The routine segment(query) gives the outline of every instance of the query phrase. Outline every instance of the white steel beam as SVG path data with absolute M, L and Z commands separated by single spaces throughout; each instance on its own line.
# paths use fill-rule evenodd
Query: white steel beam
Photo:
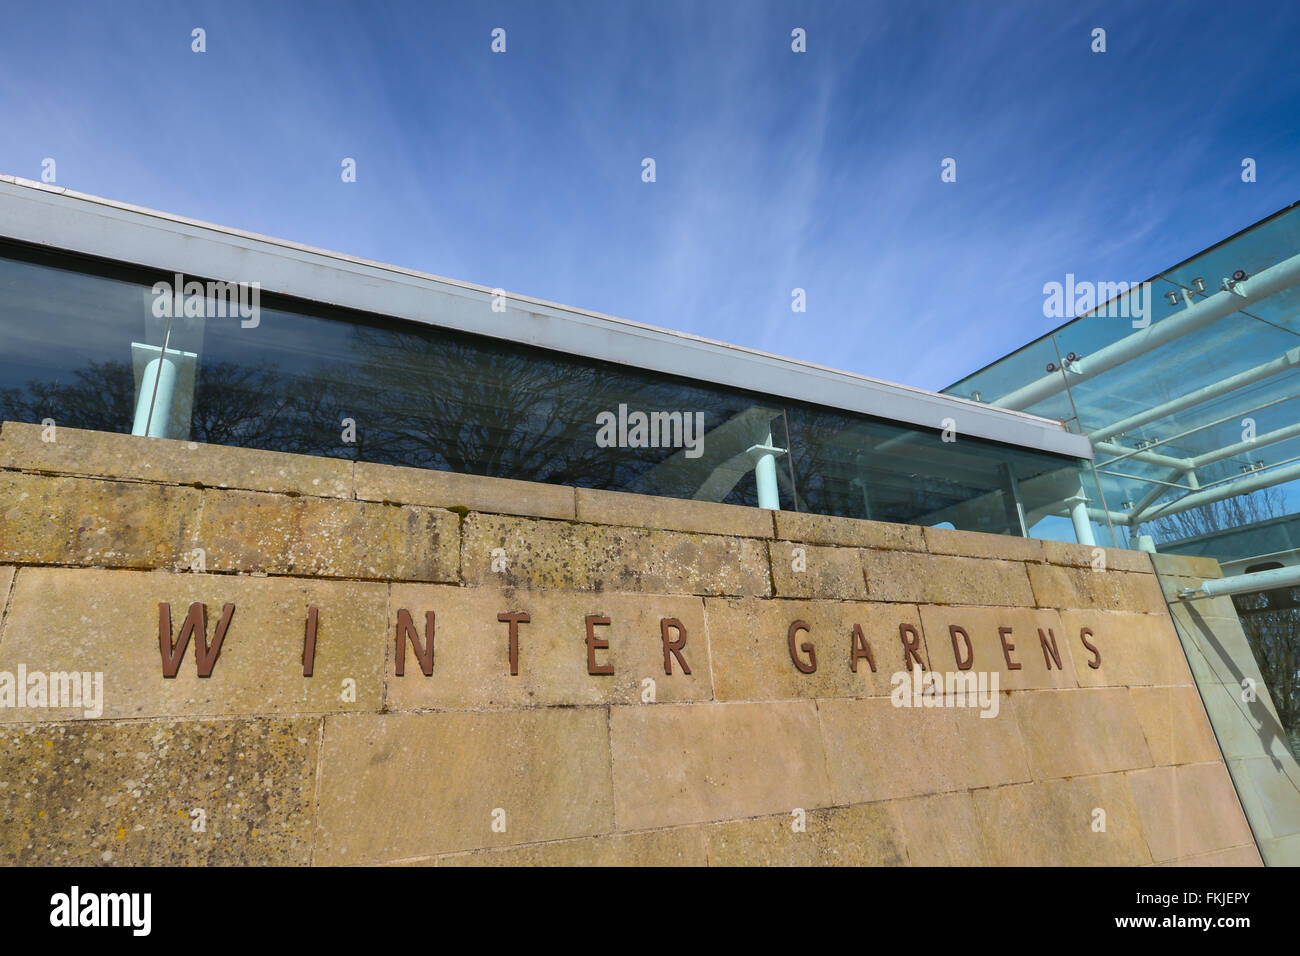
M 1095 440 L 1106 439 L 1204 402 L 1289 370 L 1300 365 L 1300 345 L 1275 359 L 1216 382 L 1099 429 L 1089 432 L 1089 437 Z
M 1205 579 L 1199 586 L 1184 588 L 1179 591 L 1179 598 L 1213 597 L 1254 592 L 1279 588 L 1300 586 L 1300 565 L 1243 574 L 1217 579 Z
M 1145 522 L 1207 504 L 1212 503 L 1300 478 L 1300 462 L 1287 466 L 1259 472 L 1236 480 L 1184 496 L 1154 508 L 1148 513 L 1141 516 L 1140 521 Z
M 1066 374 L 1052 372 L 1003 396 L 991 404 L 1002 408 L 1025 409 L 1063 391 L 1066 385 L 1065 375 L 1069 376 L 1070 384 L 1086 381 L 1129 360 L 1207 326 L 1225 317 L 1300 283 L 1300 254 L 1280 262 L 1235 285 L 1233 291 L 1223 290 L 1139 331 L 1135 332 L 1072 363 Z

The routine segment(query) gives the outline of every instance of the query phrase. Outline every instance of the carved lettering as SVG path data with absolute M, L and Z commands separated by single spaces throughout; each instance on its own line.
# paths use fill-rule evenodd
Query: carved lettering
M 903 664 L 904 670 L 911 670 L 912 666 L 908 661 L 915 661 L 916 666 L 923 670 L 927 668 L 919 653 L 920 636 L 915 627 L 907 623 L 901 623 L 899 627 L 899 635 L 903 645 L 904 657 Z
M 877 669 L 872 650 L 864 635 L 860 625 L 855 622 L 851 634 L 851 654 L 850 667 L 853 672 L 857 673 L 857 664 L 859 660 L 865 658 L 869 664 L 871 672 L 875 673 Z
M 663 655 L 665 674 L 672 675 L 672 658 L 675 656 L 685 675 L 691 674 L 691 670 L 681 653 L 687 640 L 687 632 L 684 626 L 677 618 L 663 618 L 661 622 L 661 637 L 663 648 Z M 678 636 L 676 640 L 670 640 L 669 629 L 675 630 Z
M 808 674 L 815 672 L 817 667 L 816 657 L 814 645 L 810 642 L 803 642 L 798 649 L 808 656 L 808 662 L 801 661 L 795 646 L 796 635 L 799 631 L 810 632 L 810 626 L 802 620 L 796 620 L 789 627 L 787 636 L 789 652 L 792 660 L 796 667 L 801 673 Z
M 408 641 L 415 651 L 421 670 L 425 676 L 432 676 L 434 664 L 435 632 L 435 613 L 431 611 L 426 612 L 425 641 L 422 646 L 409 610 L 399 609 L 397 614 L 396 637 L 395 674 L 399 677 L 404 676 L 405 655 L 406 647 Z
M 1098 648 L 1088 641 L 1087 638 L 1095 636 L 1091 628 L 1083 627 L 1080 633 L 1080 639 L 1084 646 L 1095 655 L 1095 660 L 1088 660 L 1088 666 L 1092 669 L 1099 669 L 1101 662 L 1101 656 Z
M 1009 642 L 1007 638 L 1012 632 L 1012 627 L 998 627 L 998 633 L 1007 665 L 1009 670 L 1017 670 L 1022 669 L 1022 663 L 1012 660 L 1011 652 L 1015 650 L 1015 645 Z
M 963 627 L 956 625 L 950 625 L 949 630 L 957 666 L 959 670 L 969 670 L 973 665 L 973 649 L 970 637 Z M 965 645 L 966 653 L 964 662 L 958 642 L 958 635 L 960 635 Z
M 1058 671 L 1063 669 L 1057 643 L 1052 629 L 1048 628 L 1045 636 L 1043 628 L 1038 628 L 1037 632 L 1045 659 L 1046 670 L 1051 671 L 1053 660 Z
M 305 630 L 304 643 L 302 659 L 304 678 L 313 676 L 318 624 L 318 608 L 314 606 L 309 606 Z
M 518 675 L 519 648 L 518 643 L 518 624 L 523 623 L 530 623 L 530 614 L 523 612 L 510 613 L 502 612 L 496 617 L 499 622 L 508 623 L 508 640 L 510 673 L 513 677 Z
M 221 651 L 227 629 L 236 606 L 231 603 L 224 604 L 212 644 L 208 643 L 206 621 L 206 605 L 196 602 L 191 605 L 174 644 L 172 640 L 172 627 L 170 603 L 159 603 L 159 644 L 164 678 L 175 678 L 193 634 L 197 631 L 201 638 L 195 641 L 195 655 L 198 677 L 209 678 Z
M 588 673 L 592 675 L 614 675 L 614 668 L 612 664 L 597 665 L 594 652 L 598 649 L 606 649 L 610 646 L 607 640 L 595 637 L 594 626 L 608 626 L 611 622 L 610 618 L 598 615 L 587 615 L 585 618 L 587 653 Z

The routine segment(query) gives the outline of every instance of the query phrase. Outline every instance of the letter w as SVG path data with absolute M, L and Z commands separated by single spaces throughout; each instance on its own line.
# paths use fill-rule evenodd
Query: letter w
M 179 634 L 173 645 L 171 612 L 169 603 L 159 603 L 159 645 L 164 678 L 175 678 L 193 634 L 197 630 L 202 639 L 195 642 L 195 655 L 198 675 L 201 679 L 210 677 L 223 645 L 225 635 L 235 608 L 234 604 L 225 604 L 217 626 L 214 640 L 210 645 L 207 638 L 206 615 L 206 605 L 195 601 L 190 607 Z

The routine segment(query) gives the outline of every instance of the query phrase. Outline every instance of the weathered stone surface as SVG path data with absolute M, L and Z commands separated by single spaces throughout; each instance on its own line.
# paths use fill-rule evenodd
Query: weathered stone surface
M 0 670 L 14 673 L 23 664 L 29 673 L 102 672 L 103 718 L 215 715 L 257 715 L 378 709 L 381 703 L 385 642 L 382 628 L 388 589 L 380 584 L 202 574 L 176 574 L 82 569 L 22 568 L 17 575 L 12 602 L 0 633 Z M 195 633 L 174 678 L 163 678 L 159 603 L 170 603 L 172 641 L 178 639 L 192 602 L 206 604 L 209 644 L 214 643 L 225 603 L 235 605 L 210 677 L 198 678 L 196 656 L 202 637 Z M 0 708 L 0 722 L 93 718 L 80 706 L 66 709 Z M 307 607 L 318 607 L 316 650 L 312 678 L 302 676 Z M 354 700 L 344 698 L 344 680 L 353 681 Z
M 554 521 L 471 514 L 464 523 L 462 561 L 464 581 L 473 586 L 565 589 L 676 594 L 769 595 L 770 579 L 764 542 L 751 539 L 605 526 L 583 525 Z M 505 561 L 505 571 L 493 571 L 493 550 Z
M 930 553 L 972 557 L 1024 561 L 1045 561 L 1043 542 L 1037 539 L 1014 536 L 964 531 L 932 527 L 922 528 L 927 549 Z
M 917 651 L 925 667 L 930 665 L 917 610 L 907 605 L 828 601 L 777 601 L 707 598 L 705 604 L 716 697 L 723 701 L 810 698 L 888 696 L 893 673 L 905 669 L 901 623 L 915 627 Z M 804 674 L 791 658 L 791 626 L 800 620 L 808 627 L 794 632 L 795 653 L 803 667 L 811 667 L 812 657 L 801 649 L 806 642 L 813 645 L 817 669 Z M 855 624 L 861 630 L 863 647 L 871 651 L 871 658 L 858 657 L 856 673 L 851 666 Z
M 708 864 L 703 827 L 685 827 L 675 829 L 626 834 L 616 834 L 441 856 L 437 862 L 439 866 L 509 866 L 513 867 L 554 866 L 610 867 L 617 866 L 704 866 Z
M 1024 563 L 894 551 L 862 550 L 861 554 L 866 581 L 868 599 L 875 601 L 897 601 L 924 604 L 960 604 L 975 601 L 988 605 L 1032 607 L 1034 603 Z
M 454 709 L 642 702 L 645 678 L 653 679 L 656 702 L 711 699 L 710 654 L 702 603 L 699 597 L 512 590 L 426 585 L 394 585 L 391 590 L 387 634 L 387 710 Z M 424 676 L 408 637 L 403 677 L 395 676 L 396 618 L 399 608 L 408 610 L 420 641 L 425 641 L 426 611 L 435 611 L 435 649 L 433 675 Z M 673 675 L 666 675 L 662 620 L 671 619 L 684 628 L 685 644 L 678 652 L 691 672 L 687 675 L 676 655 L 668 653 Z M 509 624 L 497 621 L 500 614 L 526 613 L 531 621 L 517 624 L 517 675 L 511 675 Z M 592 624 L 594 669 L 613 668 L 612 674 L 589 674 L 586 616 L 607 617 L 609 625 Z M 674 626 L 668 626 L 669 644 L 676 644 L 684 635 Z
M 610 708 L 614 790 L 619 828 L 636 830 L 789 812 L 795 808 L 814 809 L 832 803 L 816 708 L 811 702 L 772 702 L 760 704 L 691 704 Z
M 1293 834 L 1286 837 L 1274 839 L 1260 839 L 1258 844 L 1259 850 L 1268 861 L 1270 866 L 1300 866 L 1300 834 Z M 1195 860 L 1200 858 L 1194 858 L 1188 865 L 1196 865 Z
M 1156 765 L 1179 764 L 1221 760 L 1215 736 L 1195 686 L 1178 687 L 1133 687 L 1130 692 L 1146 742 Z
M 420 858 L 452 851 L 539 842 L 594 835 L 614 830 L 606 709 L 602 708 L 552 708 L 509 712 L 396 714 L 325 717 L 314 860 L 324 864 L 355 864 Z M 494 810 L 504 810 L 504 832 L 493 831 Z
M 955 606 L 951 607 L 923 606 L 920 610 L 933 670 L 944 672 L 958 671 L 964 663 L 967 671 L 997 673 L 1000 690 L 1077 686 L 1073 658 L 1074 648 L 1063 629 L 1059 615 L 1054 610 Z
M 1220 733 L 1270 862 L 1300 858 L 1294 791 L 1300 778 L 1266 694 L 1243 716 L 1236 697 L 1253 660 L 1228 599 L 1177 601 L 1172 626 L 1162 595 L 1220 572 L 1213 563 L 1154 557 L 1105 549 L 1106 572 L 1093 572 L 1094 549 L 1057 543 L 754 509 L 60 429 L 57 443 L 41 443 L 39 426 L 0 428 L 0 522 L 0 673 L 103 673 L 103 709 L 0 706 L 0 863 L 425 863 L 475 865 L 1258 863 L 1258 858 L 1178 642 L 1206 676 L 1211 712 L 1237 715 Z M 996 673 L 1002 693 L 958 707 L 895 707 L 893 674 L 906 668 L 899 624 L 914 626 L 930 673 L 957 672 L 951 627 L 969 634 L 975 657 L 968 675 Z M 175 679 L 162 678 L 158 602 L 170 602 L 175 635 L 192 601 L 207 604 L 210 637 L 227 602 L 237 606 L 211 678 L 198 678 L 192 644 Z M 435 611 L 435 670 L 426 678 L 412 647 L 397 678 L 394 639 L 399 608 L 424 639 L 425 611 Z M 665 674 L 661 619 L 681 622 L 690 671 Z M 301 676 L 306 607 L 319 608 L 314 677 Z M 517 677 L 510 674 L 509 628 L 497 615 L 520 611 Z M 589 674 L 587 616 L 611 619 L 593 627 L 595 662 L 614 674 Z M 1048 668 L 1038 628 L 1053 634 L 1062 666 Z M 855 623 L 873 656 L 850 667 Z M 1008 666 L 997 628 L 1008 628 L 1020 670 Z M 191 809 L 205 810 L 207 834 L 190 830 Z M 806 813 L 806 833 L 791 829 L 796 807 Z M 1092 829 L 1096 809 L 1107 812 L 1106 831 Z M 1103 666 L 1079 638 L 1086 627 Z
M 576 490 L 577 520 L 585 522 L 707 534 L 761 538 L 771 538 L 773 534 L 772 512 L 767 510 L 710 502 L 580 488 Z
M 1063 627 L 1076 663 L 1075 668 L 1079 684 L 1084 687 L 1188 684 L 1192 679 L 1188 664 L 1168 615 L 1069 609 L 1061 611 Z M 1097 650 L 1092 652 L 1083 642 L 1084 638 Z M 1083 635 L 1084 628 L 1091 634 Z
M 925 550 L 925 543 L 921 528 L 916 526 L 788 511 L 775 511 L 774 515 L 777 538 L 813 544 L 882 549 Z
M 304 865 L 309 862 L 313 794 L 320 731 L 318 718 L 180 721 L 59 724 L 0 728 L 0 863 L 7 865 Z
M 1257 867 L 1263 865 L 1259 852 L 1253 843 L 1183 858 L 1158 864 L 1160 866 L 1187 867 L 1215 866 L 1224 867 Z
M 1154 573 L 1150 554 L 1142 551 L 1113 548 L 1104 548 L 1068 542 L 1046 540 L 1042 543 L 1046 560 L 1053 564 L 1089 569 L 1114 570 L 1141 573 Z
M 1219 747 L 1226 758 L 1245 757 L 1267 754 L 1269 764 L 1277 769 L 1295 765 L 1286 731 L 1279 720 L 1270 695 L 1258 692 L 1266 686 L 1257 683 L 1255 700 L 1249 700 L 1241 684 L 1204 682 L 1197 688 L 1215 732 Z M 1300 788 L 1300 778 L 1295 784 Z
M 455 473 L 435 470 L 358 462 L 355 467 L 355 495 L 359 500 L 506 514 L 571 519 L 575 517 L 574 488 L 543 483 Z
M 1150 555 L 1155 571 L 1161 575 L 1195 577 L 1200 579 L 1224 577 L 1218 561 L 1213 558 L 1163 554 L 1158 553 Z
M 200 492 L 196 489 L 125 482 L 38 475 L 0 471 L 0 560 L 28 564 L 71 564 L 134 568 L 173 567 L 180 563 L 197 518 Z
M 384 504 L 303 497 L 294 498 L 250 492 L 204 492 L 202 520 L 193 545 L 205 549 L 208 571 L 232 570 L 329 577 L 442 582 L 456 581 L 459 569 L 459 517 L 451 512 L 419 506 L 390 506 Z
M 989 861 L 983 845 L 980 825 L 970 792 L 961 792 L 893 801 L 889 804 L 896 812 L 905 835 L 908 860 L 913 866 L 987 866 Z
M 1029 767 L 1014 712 L 1020 695 L 1000 695 L 998 716 L 982 719 L 977 708 L 895 707 L 887 697 L 858 700 L 826 700 L 818 702 L 835 804 L 852 804 L 983 787 L 1030 779 Z
M 797 818 L 792 811 L 783 815 L 718 824 L 705 828 L 709 866 L 895 866 L 907 863 L 904 839 L 897 816 L 889 804 L 872 804 L 810 811 L 804 810 L 803 831 L 796 831 Z
M 1028 691 L 1015 695 L 1015 712 L 1028 752 L 1035 780 L 1119 771 L 1152 766 L 1152 760 L 1129 692 L 1123 688 L 1101 688 L 1070 691 Z
M 1159 583 L 1154 575 L 1112 570 L 1101 571 L 1047 564 L 1026 565 L 1037 606 L 1063 609 L 1123 610 L 1156 614 L 1166 613 L 1166 606 Z
M 55 426 L 53 442 L 42 441 L 42 425 L 6 422 L 0 428 L 0 468 L 176 484 L 346 498 L 352 495 L 352 462 L 339 459 L 84 430 Z
M 1152 862 L 1143 837 L 1144 814 L 1141 818 L 1124 776 L 1114 774 L 1002 787 L 974 792 L 973 799 L 991 866 L 1137 866 Z M 1105 830 L 1094 829 L 1098 809 L 1105 813 Z
M 1142 770 L 1127 775 L 1127 781 L 1140 815 L 1146 842 L 1155 861 L 1162 862 L 1252 842 L 1250 831 L 1226 769 L 1222 763 L 1206 763 Z
M 1209 682 L 1231 681 L 1238 684 L 1246 678 L 1254 679 L 1258 687 L 1264 685 L 1260 668 L 1236 614 L 1223 607 L 1214 608 L 1205 606 L 1213 601 L 1176 602 L 1170 606 L 1170 613 L 1186 651 L 1185 657 L 1196 680 L 1202 683 Z
M 1296 799 L 1297 788 L 1300 788 L 1300 769 L 1292 756 L 1276 752 L 1282 748 L 1272 746 L 1266 754 L 1263 747 L 1257 747 L 1257 753 L 1249 757 L 1229 759 L 1228 763 L 1237 794 L 1251 820 L 1257 839 L 1288 839 L 1300 836 L 1300 807 Z M 1273 866 L 1279 862 L 1268 857 L 1266 852 L 1266 857 Z
M 769 546 L 772 573 L 777 595 L 781 597 L 832 598 L 847 600 L 865 600 L 867 594 L 859 552 L 850 548 L 825 547 L 783 542 L 772 542 Z

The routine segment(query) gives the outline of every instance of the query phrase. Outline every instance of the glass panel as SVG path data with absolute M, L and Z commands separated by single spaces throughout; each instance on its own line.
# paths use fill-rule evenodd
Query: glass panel
M 148 312 L 140 284 L 106 276 L 91 261 L 78 261 L 76 269 L 56 267 L 52 256 L 37 253 L 22 260 L 0 257 L 0 419 L 34 422 L 50 419 L 69 427 L 130 433 L 137 401 L 130 342 L 149 339 Z
M 794 482 L 800 493 L 799 508 L 819 513 L 900 523 L 935 525 L 1004 534 L 1023 535 L 1021 513 L 1031 518 L 1046 504 L 1058 509 L 1063 487 L 1078 487 L 1078 464 L 1055 456 L 961 438 L 945 441 L 943 434 L 806 406 L 790 405 L 789 416 L 794 455 Z
M 1079 484 L 1077 460 L 921 429 L 460 332 L 262 294 L 255 322 L 215 311 L 211 303 L 168 316 L 153 285 L 176 277 L 9 245 L 0 270 L 0 418 L 136 432 L 222 444 L 737 504 L 812 511 L 1019 534 Z M 450 324 L 465 310 L 490 306 L 482 292 L 431 291 L 430 302 Z M 220 293 L 186 276 L 185 289 L 199 303 Z M 522 325 L 540 318 L 511 304 L 507 320 Z M 173 363 L 166 381 L 159 362 Z

